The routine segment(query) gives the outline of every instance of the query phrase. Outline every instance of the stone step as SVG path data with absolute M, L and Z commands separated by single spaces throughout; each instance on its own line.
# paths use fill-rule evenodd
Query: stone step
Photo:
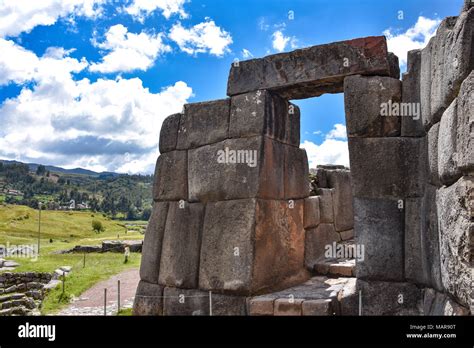
M 336 276 L 341 277 L 355 277 L 355 265 L 356 267 L 355 259 L 351 259 L 333 259 L 329 260 L 325 259 L 320 261 L 315 264 L 313 271 L 315 275 L 326 275 L 332 277 Z

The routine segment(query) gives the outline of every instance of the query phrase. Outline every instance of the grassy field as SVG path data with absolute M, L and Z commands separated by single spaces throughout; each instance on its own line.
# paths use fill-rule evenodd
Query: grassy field
M 61 287 L 51 291 L 43 304 L 42 314 L 53 313 L 68 303 L 69 299 L 73 296 L 78 296 L 97 282 L 105 279 L 126 269 L 139 266 L 141 254 L 132 253 L 129 263 L 123 264 L 123 255 L 119 253 L 92 253 L 86 255 L 86 266 L 83 267 L 83 254 L 58 254 L 57 251 L 69 249 L 77 245 L 100 245 L 103 240 L 118 239 L 124 240 L 143 239 L 142 231 L 145 222 L 127 222 L 110 220 L 102 215 L 88 212 L 48 211 L 42 210 L 41 215 L 40 255 L 37 260 L 20 257 L 7 257 L 21 264 L 14 272 L 36 271 L 51 272 L 61 266 L 72 266 L 72 274 L 67 278 L 65 290 L 66 296 L 62 297 L 62 291 Z M 38 211 L 24 206 L 12 205 L 0 205 L 0 244 L 7 245 L 36 245 L 38 240 L 38 224 L 39 220 Z M 105 232 L 97 233 L 92 230 L 92 220 L 99 220 L 105 228 Z

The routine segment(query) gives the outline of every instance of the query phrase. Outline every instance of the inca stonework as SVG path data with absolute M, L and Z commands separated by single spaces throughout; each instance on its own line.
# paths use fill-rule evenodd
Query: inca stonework
M 400 80 L 397 56 L 388 52 L 385 37 L 370 37 L 328 44 L 236 63 L 231 66 L 226 99 L 185 105 L 182 113 L 169 116 L 163 123 L 160 136 L 160 154 L 156 167 L 154 189 L 154 206 L 145 237 L 139 283 L 133 313 L 140 315 L 362 315 L 466 315 L 473 312 L 474 215 L 473 86 L 474 48 L 473 44 L 474 10 L 467 2 L 459 16 L 446 18 L 426 48 L 409 52 L 407 71 Z M 344 92 L 351 169 L 320 165 L 310 176 L 306 151 L 299 148 L 300 111 L 290 100 Z M 351 255 L 327 255 L 330 250 L 350 251 Z

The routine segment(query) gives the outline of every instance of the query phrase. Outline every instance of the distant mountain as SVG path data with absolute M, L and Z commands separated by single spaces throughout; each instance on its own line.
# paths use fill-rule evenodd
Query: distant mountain
M 60 167 L 49 165 L 44 165 L 47 171 L 54 173 L 81 175 L 96 177 L 114 177 L 119 176 L 122 174 L 111 172 L 97 172 L 81 168 L 67 169 Z M 10 163 L 25 164 L 29 166 L 30 171 L 36 171 L 40 164 L 34 163 L 25 163 L 13 160 L 1 160 L 0 158 L 0 162 L 6 163 Z

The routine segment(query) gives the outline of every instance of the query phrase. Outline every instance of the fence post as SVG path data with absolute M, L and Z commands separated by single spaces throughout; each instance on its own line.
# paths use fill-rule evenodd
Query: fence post
M 83 268 L 85 268 L 86 260 L 86 253 L 84 253 L 83 262 Z

